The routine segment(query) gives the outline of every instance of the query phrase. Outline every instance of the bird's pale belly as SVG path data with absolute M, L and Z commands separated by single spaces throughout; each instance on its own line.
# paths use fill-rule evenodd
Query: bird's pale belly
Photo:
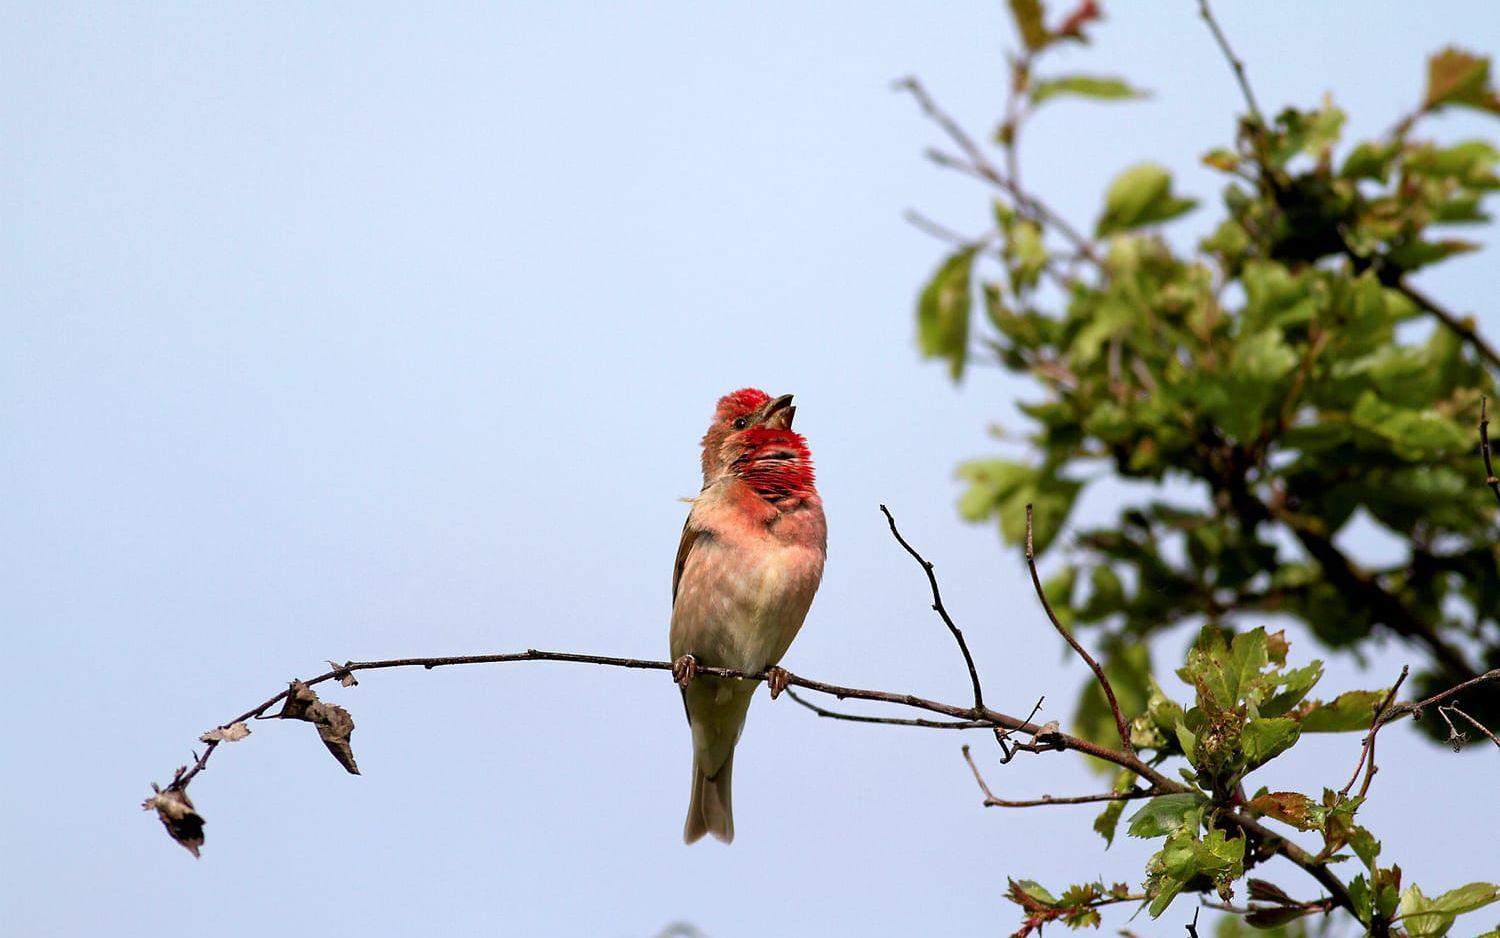
M 758 556 L 719 542 L 693 559 L 704 566 L 698 576 L 684 576 L 683 582 L 691 585 L 679 595 L 675 604 L 671 634 L 672 657 L 693 653 L 700 665 L 757 671 L 780 661 L 797 633 L 808 610 L 821 575 L 822 555 L 814 549 L 792 546 Z

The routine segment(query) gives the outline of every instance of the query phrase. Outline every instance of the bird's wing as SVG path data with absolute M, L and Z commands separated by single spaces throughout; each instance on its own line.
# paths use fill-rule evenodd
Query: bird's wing
M 689 556 L 702 530 L 693 526 L 691 513 L 684 525 L 678 550 L 675 559 L 672 586 L 672 597 L 674 606 L 678 591 L 678 587 Z

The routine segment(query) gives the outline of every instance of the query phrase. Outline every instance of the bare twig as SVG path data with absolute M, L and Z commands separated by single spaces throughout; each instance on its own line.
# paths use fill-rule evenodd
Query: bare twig
M 1036 753 L 1058 749 L 1062 747 L 1054 737 L 1057 725 L 1054 720 L 1042 726 L 1042 731 L 1034 734 L 1031 743 L 1019 743 L 1012 740 L 1010 732 L 998 728 L 994 730 L 994 737 L 1001 750 L 1002 755 L 1000 761 L 1002 765 L 1008 764 L 1020 750 Z M 1026 719 L 1026 723 L 1032 723 L 1037 714 L 1041 709 L 1046 696 L 1041 696 L 1037 701 Z
M 1500 669 L 1493 669 L 1420 701 L 1407 702 L 1394 705 L 1380 721 L 1382 725 L 1410 715 L 1420 715 L 1425 708 L 1437 704 L 1470 688 L 1491 681 L 1500 681 Z
M 991 806 L 1019 808 L 1050 805 L 1090 803 L 1133 800 L 1157 795 L 1161 793 L 1154 789 L 1134 789 L 1121 793 L 1114 792 L 1079 796 L 1067 796 L 1059 797 L 1044 795 L 1037 799 L 1019 800 L 1002 799 L 995 796 L 987 784 L 972 756 L 969 745 L 963 745 L 962 754 L 984 796 L 983 805 Z
M 908 726 L 926 728 L 963 730 L 968 729 L 993 729 L 993 724 L 980 720 L 963 720 L 941 721 L 913 718 L 884 717 L 835 711 L 816 704 L 787 689 L 784 693 L 798 704 L 824 718 L 853 722 L 871 724 Z
M 1134 753 L 1127 722 L 1121 710 L 1113 688 L 1102 667 L 1082 646 L 1059 620 L 1045 594 L 1036 565 L 1033 543 L 1033 506 L 1027 503 L 1026 510 L 1025 556 L 1036 595 L 1053 626 L 1091 669 L 1108 702 L 1123 749 L 1127 752 Z
M 1443 307 L 1424 293 L 1409 284 L 1404 279 L 1394 284 L 1396 289 L 1430 313 L 1445 326 L 1471 345 L 1493 367 L 1500 368 L 1500 355 L 1477 331 L 1468 317 L 1461 317 Z
M 904 220 L 922 232 L 939 240 L 958 246 L 965 247 L 983 243 L 989 239 L 990 234 L 977 239 L 971 239 L 912 209 L 907 209 L 903 214 Z
M 787 684 L 840 699 L 856 699 L 886 703 L 934 713 L 960 720 L 981 722 L 988 728 L 1014 731 L 1031 735 L 1045 734 L 1057 741 L 1056 749 L 1071 749 L 1132 771 L 1155 784 L 1173 791 L 1186 790 L 1131 753 L 1117 751 L 986 707 L 978 708 L 954 705 L 907 694 L 842 686 L 789 674 Z M 529 649 L 523 652 L 461 656 L 421 657 L 347 662 L 342 666 L 301 682 L 310 687 L 362 671 L 420 667 L 427 670 L 442 667 L 536 661 L 555 661 L 642 670 L 672 671 L 673 662 Z M 211 741 L 191 766 L 178 774 L 169 787 L 182 790 L 206 765 L 219 744 Z M 767 673 L 698 665 L 698 675 L 766 681 Z M 224 726 L 259 717 L 289 695 L 285 690 L 220 725 Z
M 1500 478 L 1496 477 L 1492 463 L 1492 454 L 1488 431 L 1487 398 L 1481 396 L 1481 416 L 1478 426 L 1483 462 L 1486 476 L 1485 483 L 1491 490 L 1499 502 L 1500 500 Z
M 927 155 L 936 162 L 968 172 L 1005 191 L 1024 210 L 1059 233 L 1073 245 L 1077 252 L 1096 266 L 1102 266 L 1102 260 L 1089 240 L 1085 238 L 1065 219 L 1036 197 L 1023 190 L 1017 181 L 994 166 L 974 140 L 955 120 L 938 106 L 917 78 L 907 77 L 896 82 L 896 88 L 911 93 L 927 116 L 936 122 L 945 133 L 963 152 L 964 160 L 947 157 L 939 161 L 935 151 L 929 150 Z
M 905 540 L 899 531 L 893 516 L 885 504 L 881 504 L 879 508 L 886 518 L 892 535 L 900 545 L 922 568 L 928 580 L 932 597 L 931 609 L 938 614 L 952 635 L 958 646 L 968 670 L 972 686 L 975 711 L 984 709 L 982 686 L 974 661 L 961 630 L 957 627 L 943 604 L 933 565 Z
M 1374 761 L 1376 736 L 1383 723 L 1383 718 L 1409 673 L 1409 666 L 1403 665 L 1400 675 L 1376 709 L 1368 732 L 1363 741 L 1360 757 L 1350 779 L 1340 791 L 1340 795 L 1348 795 L 1363 766 L 1366 770 L 1365 778 L 1358 795 L 1363 798 L 1377 769 Z
M 1438 705 L 1437 710 L 1439 716 L 1447 726 L 1450 732 L 1447 740 L 1451 745 L 1455 753 L 1461 751 L 1464 743 L 1467 739 L 1466 735 L 1457 729 L 1447 714 L 1446 709 L 1448 709 Z
M 1396 595 L 1389 591 L 1340 549 L 1321 526 L 1281 506 L 1262 506 L 1260 510 L 1289 527 L 1306 551 L 1322 567 L 1327 579 L 1349 601 L 1365 608 L 1376 622 L 1381 623 L 1406 639 L 1425 646 L 1451 679 L 1465 682 L 1478 675 L 1461 649 L 1445 640 L 1429 622 L 1414 612 Z
M 1450 705 L 1445 707 L 1439 705 L 1438 709 L 1440 714 L 1444 711 L 1455 714 L 1467 721 L 1500 748 L 1500 739 L 1479 721 L 1455 705 Z M 1449 725 L 1451 730 L 1452 726 L 1450 721 Z
M 1248 80 L 1245 67 L 1242 60 L 1235 54 L 1226 37 L 1213 15 L 1207 0 L 1199 0 L 1199 9 L 1201 17 L 1205 20 L 1222 52 L 1232 69 L 1251 114 L 1258 125 L 1265 128 L 1266 124 Z
M 1197 927 L 1198 920 L 1201 907 L 1199 907 L 1194 910 L 1193 920 L 1186 927 L 1189 938 L 1199 938 Z

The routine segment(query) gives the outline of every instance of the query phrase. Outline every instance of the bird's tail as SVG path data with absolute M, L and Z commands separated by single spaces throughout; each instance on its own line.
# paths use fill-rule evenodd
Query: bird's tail
M 733 755 L 733 750 L 714 776 L 703 774 L 695 757 L 694 761 L 690 804 L 684 828 L 684 843 L 692 844 L 708 833 L 724 843 L 732 843 L 734 836 L 731 790 Z

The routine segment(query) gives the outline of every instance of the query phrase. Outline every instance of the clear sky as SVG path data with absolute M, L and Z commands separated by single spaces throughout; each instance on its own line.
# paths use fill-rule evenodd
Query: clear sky
M 956 460 L 994 451 L 987 424 L 1017 425 L 1017 381 L 980 370 L 959 390 L 914 354 L 911 301 L 941 248 L 900 221 L 909 206 L 970 231 L 984 227 L 985 194 L 920 159 L 937 134 L 889 84 L 911 72 L 981 133 L 999 111 L 1009 33 L 1000 2 L 859 3 L 141 4 L 0 3 L 0 622 L 3 626 L 0 931 L 7 935 L 515 934 L 649 936 L 681 920 L 716 938 L 770 935 L 992 935 L 1014 926 L 1004 878 L 1138 880 L 1146 844 L 1122 837 L 1108 853 L 1087 827 L 1091 809 L 983 810 L 952 735 L 821 722 L 787 701 L 756 701 L 736 764 L 737 843 L 681 845 L 690 751 L 677 692 L 664 675 L 546 664 L 374 674 L 328 695 L 351 708 L 362 778 L 345 776 L 305 726 L 260 723 L 192 785 L 209 837 L 196 863 L 136 807 L 209 727 L 332 659 L 549 648 L 664 657 L 672 555 L 698 474 L 696 444 L 718 394 L 748 384 L 796 394 L 828 507 L 831 552 L 823 590 L 785 664 L 811 677 L 963 700 L 967 678 L 914 567 L 889 539 L 875 506 L 885 501 L 936 566 L 998 706 L 1065 718 L 1083 676 L 1032 603 L 1019 558 L 954 514 Z M 1111 19 L 1065 65 L 1127 75 L 1156 97 L 1124 107 L 1062 103 L 1035 121 L 1023 151 L 1028 183 L 1086 226 L 1113 171 L 1146 156 L 1168 161 L 1187 191 L 1213 201 L 1221 184 L 1194 157 L 1229 138 L 1238 93 L 1190 2 L 1108 4 Z M 1485 3 L 1221 3 L 1265 106 L 1335 95 L 1356 134 L 1386 127 L 1420 93 L 1424 55 L 1449 42 L 1500 52 L 1500 17 Z M 1399 726 L 1385 733 L 1369 822 L 1428 894 L 1500 871 L 1475 831 L 1500 829 L 1493 754 L 1452 755 Z M 1494 250 L 1449 264 L 1422 283 L 1499 334 Z M 989 768 L 1007 794 L 1074 793 L 1099 784 L 1072 758 L 1050 755 Z M 1324 737 L 1266 783 L 1338 786 L 1354 762 L 1356 737 Z M 1403 657 L 1393 648 L 1365 676 L 1334 666 L 1329 687 L 1388 683 Z M 1445 137 L 1497 132 L 1496 123 L 1455 116 L 1433 125 Z M 1141 934 L 1178 934 L 1191 909 L 1184 898 Z M 1207 223 L 1203 210 L 1172 229 L 1185 239 Z M 1310 895 L 1294 871 L 1275 878 Z

